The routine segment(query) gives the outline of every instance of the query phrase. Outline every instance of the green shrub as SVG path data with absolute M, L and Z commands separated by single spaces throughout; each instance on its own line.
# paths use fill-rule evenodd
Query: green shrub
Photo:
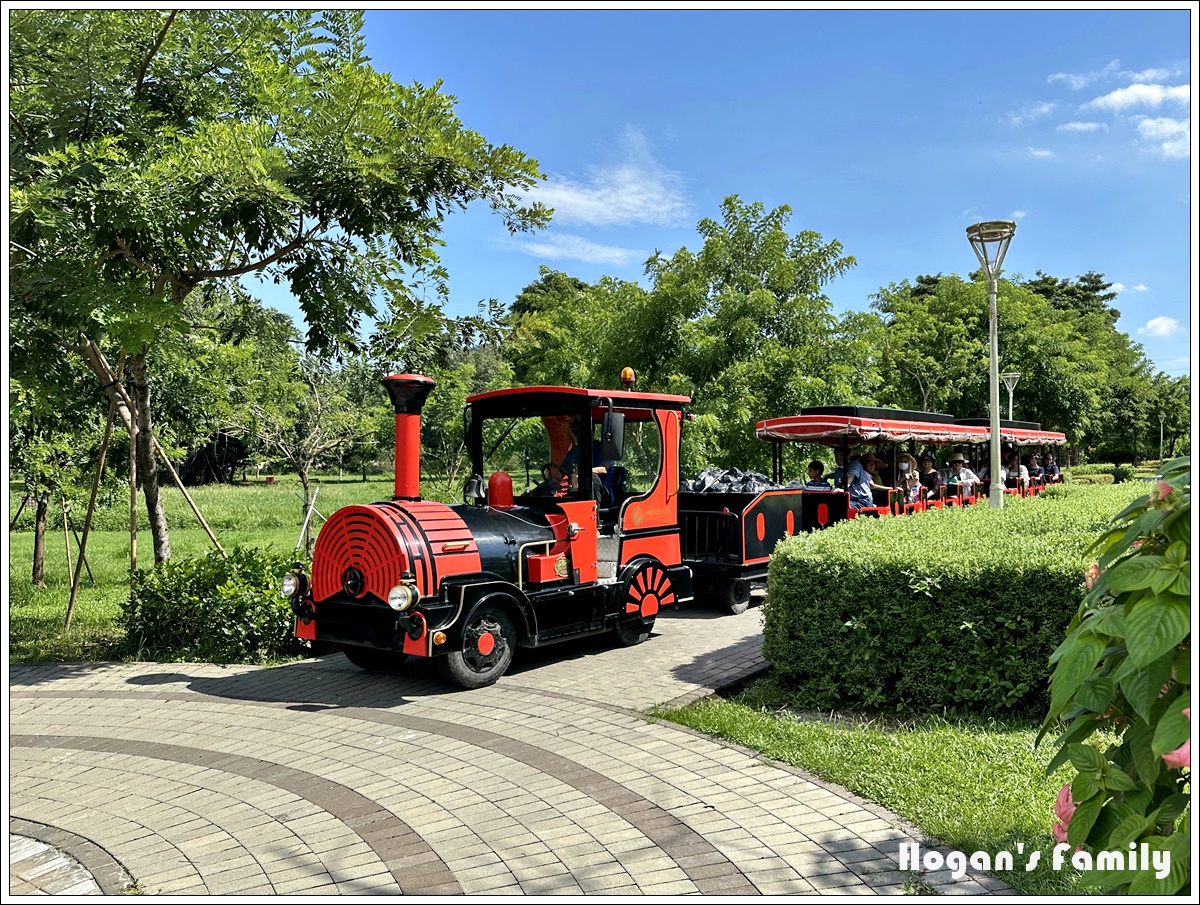
M 279 582 L 293 564 L 292 556 L 268 550 L 235 546 L 227 559 L 214 550 L 198 558 L 169 560 L 136 574 L 134 598 L 123 606 L 126 639 L 125 654 L 143 659 L 229 663 L 262 662 L 305 653 L 309 643 L 296 638 L 290 605 L 278 592 Z
M 1112 479 L 1111 483 L 1120 483 L 1132 480 L 1136 472 L 1134 466 L 1126 464 L 1100 463 L 1076 466 L 1066 469 L 1065 474 L 1079 483 L 1096 483 L 1096 481 L 1078 480 L 1082 478 L 1092 478 L 1100 476 L 1110 476 Z
M 1111 474 L 1097 474 L 1070 475 L 1068 479 L 1070 483 L 1078 485 L 1110 485 L 1114 483 L 1114 476 Z
M 982 506 L 894 518 L 858 519 L 780 542 L 771 563 L 764 627 L 764 655 L 814 708 L 862 707 L 967 712 L 1030 712 L 1047 704 L 1047 661 L 1083 597 L 1084 552 L 1097 532 L 1135 494 L 1129 488 L 1058 485 L 1031 499 L 1008 499 L 1003 511 Z
M 1095 870 L 1084 882 L 1135 895 L 1164 896 L 1189 889 L 1191 842 L 1187 811 L 1190 795 L 1190 681 L 1191 675 L 1190 458 L 1181 458 L 1165 465 L 1162 479 L 1118 515 L 1092 548 L 1100 557 L 1085 573 L 1089 591 L 1054 655 L 1051 704 L 1043 729 L 1064 728 L 1048 770 L 1070 761 L 1078 774 L 1059 791 L 1054 837 L 1068 848 L 1082 846 L 1090 853 L 1144 849 L 1169 853 L 1169 870 L 1163 878 L 1146 869 Z M 1084 742 L 1098 730 L 1112 729 L 1118 738 L 1102 752 Z

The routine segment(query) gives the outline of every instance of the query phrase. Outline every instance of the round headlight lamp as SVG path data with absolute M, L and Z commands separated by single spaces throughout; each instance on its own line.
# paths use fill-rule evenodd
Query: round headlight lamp
M 411 585 L 404 584 L 393 587 L 388 593 L 387 602 L 392 609 L 398 612 L 403 612 L 417 603 L 420 594 L 415 587 Z
M 297 577 L 294 572 L 289 572 L 282 580 L 280 588 L 282 597 L 286 598 L 290 598 L 295 596 L 299 588 L 299 583 Z

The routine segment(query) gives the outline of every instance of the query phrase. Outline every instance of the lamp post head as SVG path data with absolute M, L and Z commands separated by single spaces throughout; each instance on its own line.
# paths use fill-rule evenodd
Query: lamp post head
M 1015 387 L 1021 375 L 1021 372 L 1006 372 L 999 375 L 1000 377 L 1011 392 Z
M 990 279 L 994 279 L 998 276 L 1006 252 L 1016 229 L 1016 222 L 995 220 L 976 223 L 966 229 L 968 238 L 985 272 Z

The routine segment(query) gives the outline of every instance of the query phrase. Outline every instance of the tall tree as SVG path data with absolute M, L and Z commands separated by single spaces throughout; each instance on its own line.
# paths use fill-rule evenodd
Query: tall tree
M 373 68 L 366 53 L 361 11 L 319 12 L 236 10 L 21 10 L 10 17 L 10 298 L 87 363 L 129 427 L 128 398 L 136 401 L 140 461 L 158 560 L 169 556 L 169 538 L 157 493 L 151 365 L 152 351 L 165 334 L 186 331 L 183 303 L 196 287 L 256 273 L 290 288 L 306 318 L 308 349 L 325 353 L 354 341 L 361 319 L 384 311 L 403 312 L 413 307 L 412 280 L 429 280 L 435 293 L 445 293 L 445 277 L 436 254 L 441 222 L 448 213 L 478 200 L 489 203 L 513 232 L 544 226 L 550 211 L 522 203 L 522 192 L 540 178 L 536 162 L 508 146 L 494 146 L 460 123 L 439 84 L 402 86 Z M 111 340 L 129 352 L 129 389 L 123 394 L 99 348 Z

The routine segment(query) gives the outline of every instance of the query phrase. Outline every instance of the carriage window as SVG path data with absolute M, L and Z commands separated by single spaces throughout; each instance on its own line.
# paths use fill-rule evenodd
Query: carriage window
M 505 471 L 512 477 L 514 493 L 518 495 L 530 492 L 544 481 L 543 468 L 548 464 L 562 465 L 552 458 L 550 434 L 542 418 L 538 417 L 491 418 L 482 423 L 483 472 L 485 477 L 496 471 Z

